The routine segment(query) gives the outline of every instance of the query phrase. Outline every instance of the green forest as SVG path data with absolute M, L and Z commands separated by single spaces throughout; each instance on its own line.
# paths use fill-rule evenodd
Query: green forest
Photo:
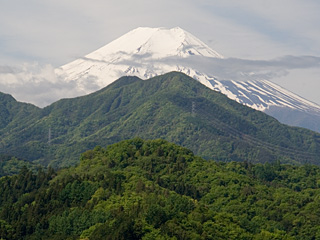
M 140 137 L 144 139 L 155 139 L 160 138 L 191 149 L 194 153 L 206 159 L 213 159 L 221 161 L 248 161 L 256 163 L 272 162 L 279 159 L 281 163 L 300 164 L 311 164 L 320 165 L 320 134 L 303 128 L 291 127 L 280 123 L 274 118 L 229 99 L 223 94 L 213 91 L 197 81 L 182 73 L 172 72 L 144 81 L 136 77 L 122 77 L 105 88 L 85 96 L 69 99 L 62 99 L 42 109 L 29 104 L 17 102 L 12 96 L 0 93 L 0 154 L 14 156 L 19 159 L 23 159 L 36 165 L 51 166 L 55 168 L 67 167 L 79 163 L 79 155 L 83 152 L 93 148 L 98 145 L 105 146 L 124 140 L 136 137 Z
M 0 177 L 0 239 L 84 239 L 88 240 L 111 239 L 228 239 L 320 239 L 320 167 L 307 164 L 298 166 L 286 164 L 275 161 L 268 163 L 234 162 L 224 162 L 204 159 L 194 155 L 191 150 L 163 140 L 145 140 L 136 138 L 116 143 L 105 148 L 98 146 L 81 154 L 79 165 L 55 171 L 53 168 L 33 170 L 23 167 L 18 174 Z
M 42 166 L 38 164 L 34 164 L 25 160 L 19 159 L 18 158 L 6 155 L 0 155 L 0 177 L 5 176 L 16 174 L 18 174 L 23 167 L 26 167 L 34 172 L 36 172 L 38 168 Z

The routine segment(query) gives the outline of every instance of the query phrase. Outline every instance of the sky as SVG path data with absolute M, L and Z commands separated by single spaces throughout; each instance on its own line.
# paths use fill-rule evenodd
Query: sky
M 320 104 L 320 30 L 319 26 L 320 18 L 320 1 L 316 0 L 223 0 L 156 0 L 138 0 L 134 1 L 124 0 L 93 0 L 89 1 L 79 0 L 0 0 L 0 91 L 12 94 L 17 100 L 29 102 L 39 105 L 44 95 L 52 95 L 52 99 L 56 99 L 73 94 L 64 86 L 65 82 L 55 76 L 53 69 L 85 55 L 105 45 L 129 31 L 138 27 L 180 27 L 194 35 L 226 58 L 222 67 L 231 71 L 234 76 L 239 76 L 239 72 L 245 70 L 248 74 L 253 71 L 261 73 L 258 77 L 264 77 L 307 99 Z

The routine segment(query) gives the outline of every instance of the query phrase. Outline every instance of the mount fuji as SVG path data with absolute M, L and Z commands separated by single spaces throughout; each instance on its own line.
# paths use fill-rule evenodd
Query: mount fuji
M 108 85 L 122 76 L 129 76 L 133 75 L 142 79 L 146 79 L 172 71 L 177 71 L 182 72 L 197 80 L 209 88 L 227 95 L 231 99 L 248 106 L 257 110 L 263 111 L 286 124 L 308 128 L 312 130 L 320 132 L 320 106 L 297 95 L 268 80 L 255 80 L 223 79 L 216 75 L 210 67 L 217 61 L 222 61 L 224 57 L 209 47 L 200 40 L 188 32 L 178 27 L 170 29 L 164 28 L 153 28 L 141 27 L 131 31 L 119 38 L 95 51 L 85 56 L 63 66 L 55 70 L 56 74 L 68 82 L 74 81 L 81 92 L 90 93 Z

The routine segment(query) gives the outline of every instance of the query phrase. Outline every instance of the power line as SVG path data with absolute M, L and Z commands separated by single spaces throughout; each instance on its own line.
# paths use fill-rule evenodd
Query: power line
M 194 101 L 192 101 L 192 116 L 195 116 L 196 110 L 196 106 Z
M 48 136 L 48 145 L 51 145 L 51 136 L 52 138 L 51 133 L 51 127 L 49 127 Z
M 280 151 L 283 155 L 285 154 L 290 156 L 290 157 L 294 159 L 298 158 L 315 159 L 318 155 L 314 153 L 307 152 L 292 148 L 287 148 L 267 142 L 250 135 L 246 134 L 231 126 L 215 118 L 206 119 L 206 120 L 211 123 L 218 129 L 238 139 L 246 142 L 252 145 L 260 147 L 270 151 L 276 151 L 274 150 Z M 203 110 L 198 108 L 197 111 L 198 115 L 202 113 L 206 113 L 203 115 L 208 115 L 206 114 L 208 113 Z M 193 115 L 194 117 L 194 112 Z

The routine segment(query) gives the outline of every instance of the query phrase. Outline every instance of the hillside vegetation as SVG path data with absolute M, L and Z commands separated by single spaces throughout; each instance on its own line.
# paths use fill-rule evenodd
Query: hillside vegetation
M 25 160 L 18 159 L 12 156 L 0 155 L 0 177 L 5 176 L 16 174 L 18 174 L 22 168 L 26 167 L 34 172 L 36 172 L 39 167 L 41 167 L 41 165 L 37 165 L 29 162 Z
M 105 146 L 126 139 L 137 137 L 149 139 L 161 138 L 189 148 L 195 153 L 204 158 L 225 161 L 271 162 L 279 160 L 283 163 L 291 163 L 298 164 L 305 163 L 320 164 L 320 134 L 305 129 L 289 127 L 280 123 L 272 117 L 239 104 L 223 95 L 207 88 L 195 80 L 181 73 L 172 72 L 146 81 L 141 80 L 135 77 L 124 77 L 98 92 L 82 97 L 61 100 L 43 109 L 17 102 L 10 95 L 2 95 L 6 99 L 1 104 L 2 114 L 0 130 L 0 153 L 13 156 L 46 166 L 61 167 L 77 164 L 80 153 L 93 148 L 97 145 Z
M 97 147 L 82 154 L 79 166 L 61 170 L 56 174 L 51 167 L 46 173 L 40 169 L 36 175 L 24 167 L 18 175 L 0 178 L 0 238 L 7 239 L 191 239 L 298 239 L 304 240 L 320 238 L 320 188 L 320 168 L 309 165 L 300 166 L 284 165 L 278 163 L 252 164 L 245 162 L 235 162 L 225 163 L 205 160 L 194 155 L 190 150 L 162 140 L 143 140 L 136 138 L 117 143 L 106 148 Z

